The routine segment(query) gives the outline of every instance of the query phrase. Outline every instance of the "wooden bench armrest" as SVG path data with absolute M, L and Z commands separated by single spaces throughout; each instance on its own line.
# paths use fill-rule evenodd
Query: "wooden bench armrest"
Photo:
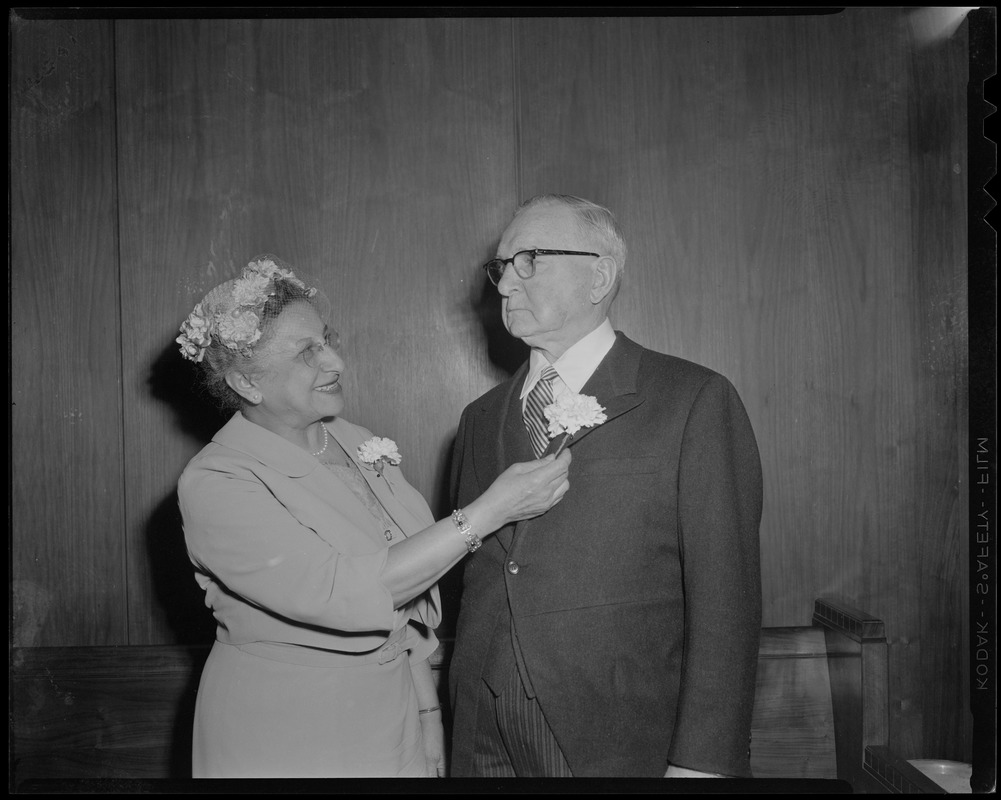
M 884 791 L 890 793 L 947 793 L 946 790 L 907 761 L 897 756 L 886 746 L 870 746 L 865 749 L 864 760 L 864 772 Z
M 813 617 L 813 624 L 839 633 L 859 643 L 886 643 L 884 623 L 866 612 L 853 607 L 839 600 L 828 598 L 820 598 L 815 601 Z

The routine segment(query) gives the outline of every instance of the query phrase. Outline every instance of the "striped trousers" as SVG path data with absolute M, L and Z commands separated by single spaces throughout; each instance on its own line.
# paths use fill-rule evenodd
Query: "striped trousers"
M 478 728 L 474 743 L 474 768 L 476 777 L 505 778 L 573 777 L 571 770 L 548 724 L 536 698 L 527 696 L 516 668 L 512 664 L 512 669 L 499 695 L 495 697 L 484 682 L 480 690 L 488 695 L 487 708 L 492 701 L 493 714 L 487 713 Z

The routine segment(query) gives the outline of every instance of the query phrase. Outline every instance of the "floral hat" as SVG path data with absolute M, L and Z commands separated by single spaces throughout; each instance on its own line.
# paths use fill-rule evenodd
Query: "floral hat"
M 262 256 L 246 265 L 240 278 L 228 281 L 211 290 L 195 307 L 180 327 L 181 335 L 176 338 L 182 357 L 193 362 L 201 362 L 207 349 L 214 338 L 226 347 L 249 357 L 253 352 L 253 346 L 262 336 L 261 323 L 264 316 L 264 307 L 269 298 L 277 294 L 276 282 L 283 281 L 303 291 L 307 298 L 313 298 L 317 292 L 316 288 L 307 287 L 290 269 L 276 265 L 274 257 Z

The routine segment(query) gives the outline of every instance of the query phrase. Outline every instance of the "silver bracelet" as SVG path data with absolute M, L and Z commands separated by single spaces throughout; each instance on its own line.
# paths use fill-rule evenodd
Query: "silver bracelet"
M 472 530 L 471 526 L 460 508 L 452 512 L 451 518 L 460 533 L 464 536 L 467 549 L 469 553 L 473 553 L 482 545 L 482 541 Z
M 419 714 L 426 714 L 441 710 L 440 709 L 440 705 L 436 705 L 429 708 L 423 709 L 419 709 Z

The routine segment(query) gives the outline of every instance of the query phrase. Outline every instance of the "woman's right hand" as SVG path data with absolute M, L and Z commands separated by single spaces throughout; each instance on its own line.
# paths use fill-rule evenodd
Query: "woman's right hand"
M 506 469 L 481 496 L 480 500 L 488 504 L 498 516 L 497 529 L 512 522 L 529 519 L 546 512 L 561 500 L 569 488 L 568 471 L 571 458 L 569 449 L 565 449 L 558 457 L 549 455 L 535 461 L 515 463 Z
M 536 461 L 513 464 L 496 478 L 482 494 L 462 508 L 474 536 L 484 539 L 509 523 L 529 519 L 547 511 L 560 501 L 569 489 L 568 470 L 572 458 L 568 448 L 558 456 L 550 455 Z M 469 541 L 456 533 L 456 527 L 451 519 L 442 519 L 418 534 L 411 535 L 390 547 L 385 568 L 382 573 L 382 581 L 391 593 L 395 609 L 400 608 L 425 591 L 468 552 Z

